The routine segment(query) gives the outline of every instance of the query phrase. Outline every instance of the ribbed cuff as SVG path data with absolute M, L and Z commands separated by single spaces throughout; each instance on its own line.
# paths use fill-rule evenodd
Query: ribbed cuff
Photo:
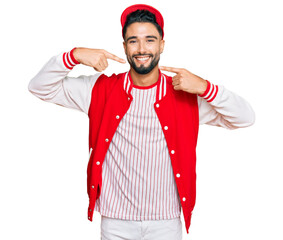
M 73 52 L 76 48 L 77 47 L 73 48 L 70 52 L 65 52 L 63 55 L 63 60 L 64 64 L 66 67 L 67 68 L 71 70 L 75 66 L 78 64 L 81 64 L 74 58 L 73 53 Z
M 201 97 L 205 99 L 206 99 L 207 102 L 212 102 L 215 98 L 217 96 L 218 90 L 218 86 L 211 83 L 207 80 L 206 80 L 208 84 L 207 83 L 207 88 L 205 92 L 203 94 L 199 95 Z

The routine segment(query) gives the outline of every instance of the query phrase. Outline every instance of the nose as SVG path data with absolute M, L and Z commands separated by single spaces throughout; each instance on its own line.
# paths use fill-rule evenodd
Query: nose
M 146 49 L 145 44 L 143 41 L 139 41 L 138 48 L 138 52 L 141 54 L 145 54 L 146 53 Z

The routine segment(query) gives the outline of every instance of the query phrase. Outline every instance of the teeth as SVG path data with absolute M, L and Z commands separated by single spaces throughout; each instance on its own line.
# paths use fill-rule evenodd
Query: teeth
M 150 58 L 148 57 L 137 57 L 137 59 L 141 61 L 144 61 Z

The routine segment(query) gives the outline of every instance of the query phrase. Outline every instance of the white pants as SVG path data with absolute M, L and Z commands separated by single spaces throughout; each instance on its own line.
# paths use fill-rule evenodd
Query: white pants
M 105 216 L 101 216 L 101 239 L 104 240 L 182 240 L 182 225 L 180 217 L 175 218 L 171 219 L 161 220 L 149 220 L 143 221 L 127 220 L 111 218 Z

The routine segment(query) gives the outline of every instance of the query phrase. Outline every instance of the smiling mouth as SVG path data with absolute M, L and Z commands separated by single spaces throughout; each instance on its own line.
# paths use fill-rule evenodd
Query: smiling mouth
M 150 58 L 150 56 L 136 56 L 134 57 L 137 61 L 138 62 L 142 64 L 146 63 Z

